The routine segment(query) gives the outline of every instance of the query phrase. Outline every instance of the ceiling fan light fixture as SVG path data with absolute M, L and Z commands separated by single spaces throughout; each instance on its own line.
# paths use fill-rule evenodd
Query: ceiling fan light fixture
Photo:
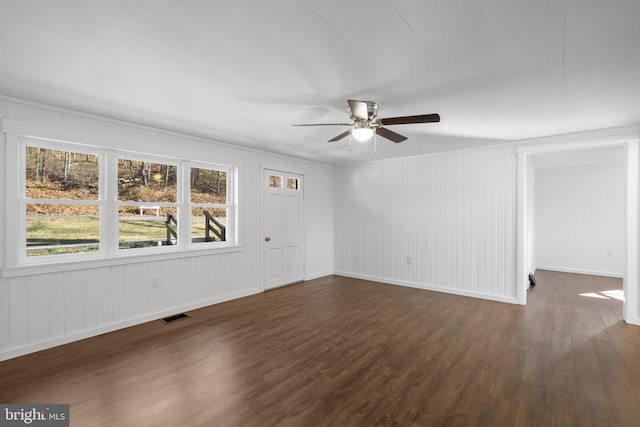
M 364 126 L 360 127 L 354 127 L 352 130 L 352 137 L 358 141 L 363 142 L 368 140 L 373 136 L 374 132 L 373 128 L 367 126 Z
M 440 121 L 440 117 L 438 113 L 407 116 L 380 118 L 377 117 L 378 109 L 378 103 L 367 101 L 348 100 L 351 123 L 335 123 L 295 124 L 292 126 L 347 126 L 351 128 L 338 135 L 327 142 L 336 142 L 350 135 L 349 142 L 351 147 L 351 140 L 354 139 L 359 142 L 364 142 L 370 140 L 374 135 L 382 137 L 396 143 L 400 143 L 408 138 L 387 128 L 386 126 L 407 124 L 430 123 L 435 123 Z

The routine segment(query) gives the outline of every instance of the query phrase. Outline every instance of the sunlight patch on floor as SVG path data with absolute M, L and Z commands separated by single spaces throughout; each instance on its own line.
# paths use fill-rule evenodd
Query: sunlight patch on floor
M 614 290 L 602 291 L 595 293 L 596 292 L 584 293 L 578 294 L 581 296 L 603 299 L 613 299 L 617 300 L 624 301 L 624 294 L 623 290 L 616 289 Z

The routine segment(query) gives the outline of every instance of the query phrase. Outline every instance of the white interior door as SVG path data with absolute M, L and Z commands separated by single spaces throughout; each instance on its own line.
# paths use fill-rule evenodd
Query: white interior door
M 303 179 L 301 175 L 265 169 L 263 182 L 264 194 L 263 226 L 264 232 L 264 261 L 265 289 L 270 289 L 304 280 L 303 215 Z

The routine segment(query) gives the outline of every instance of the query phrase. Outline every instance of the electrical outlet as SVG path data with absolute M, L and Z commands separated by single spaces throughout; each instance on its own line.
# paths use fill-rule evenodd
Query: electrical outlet
M 151 279 L 151 288 L 159 288 L 160 286 L 159 281 L 159 277 L 157 276 L 152 276 Z
M 412 257 L 408 256 L 406 258 L 406 263 L 408 264 L 412 264 Z
M 607 250 L 606 253 L 607 257 L 613 258 L 612 257 L 614 256 L 614 252 L 611 250 Z

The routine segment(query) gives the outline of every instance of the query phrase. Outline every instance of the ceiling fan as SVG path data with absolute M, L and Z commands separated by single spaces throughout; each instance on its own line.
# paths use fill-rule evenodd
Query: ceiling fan
M 396 143 L 400 143 L 408 138 L 400 134 L 383 127 L 384 126 L 404 124 L 428 123 L 439 122 L 440 118 L 439 114 L 431 114 L 385 118 L 378 118 L 377 115 L 379 105 L 375 102 L 369 101 L 347 100 L 350 112 L 351 123 L 328 123 L 306 124 L 295 124 L 292 126 L 348 126 L 352 128 L 331 139 L 327 142 L 335 142 L 349 135 L 358 141 L 366 141 L 375 135 L 379 135 Z

